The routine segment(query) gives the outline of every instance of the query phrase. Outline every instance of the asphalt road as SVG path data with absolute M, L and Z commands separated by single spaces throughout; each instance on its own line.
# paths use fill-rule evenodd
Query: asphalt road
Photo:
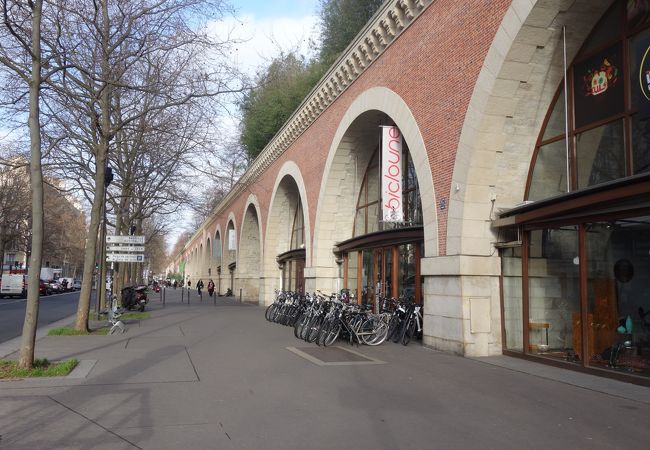
M 79 296 L 79 291 L 41 297 L 40 301 L 38 327 L 40 327 L 57 321 L 75 313 L 77 308 Z M 0 300 L 0 342 L 4 342 L 21 335 L 24 321 L 26 303 L 26 299 L 8 299 L 4 298 Z M 91 301 L 91 311 L 93 310 L 94 304 L 94 297 Z

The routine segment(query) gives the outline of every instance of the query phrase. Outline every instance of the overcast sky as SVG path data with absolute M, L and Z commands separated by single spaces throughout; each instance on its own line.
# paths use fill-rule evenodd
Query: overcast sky
M 240 68 L 253 75 L 256 69 L 263 65 L 281 52 L 298 48 L 302 54 L 309 55 L 309 38 L 314 38 L 316 29 L 318 0 L 235 0 L 231 2 L 237 11 L 237 18 L 232 18 L 217 26 L 221 29 L 234 30 L 233 37 L 247 41 L 237 45 L 235 59 Z

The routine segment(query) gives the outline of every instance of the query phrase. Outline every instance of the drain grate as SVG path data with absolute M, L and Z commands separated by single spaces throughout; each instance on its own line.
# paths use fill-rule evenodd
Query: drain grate
M 292 347 L 287 347 L 288 350 L 301 357 L 319 366 L 346 365 L 366 365 L 385 364 L 385 362 L 369 357 L 353 350 L 336 346 L 331 347 L 304 347 L 300 348 Z

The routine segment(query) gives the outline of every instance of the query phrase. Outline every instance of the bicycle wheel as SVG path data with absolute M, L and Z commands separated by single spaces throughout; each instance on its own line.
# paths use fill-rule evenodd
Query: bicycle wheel
M 331 318 L 329 318 L 325 317 L 320 326 L 319 329 L 318 333 L 315 340 L 313 341 L 319 346 L 320 346 L 324 345 L 324 341 L 331 323 Z
M 271 321 L 271 318 L 273 314 L 274 308 L 275 310 L 276 304 L 274 303 L 270 305 L 269 305 L 266 310 L 265 313 L 265 317 L 267 321 Z
M 310 343 L 314 343 L 316 340 L 319 334 L 324 318 L 323 316 L 317 316 L 310 326 L 310 329 L 306 340 Z
M 416 326 L 416 319 L 412 317 L 408 321 L 404 329 L 401 339 L 402 344 L 406 346 L 410 341 L 415 332 Z
M 308 320 L 308 315 L 304 314 L 302 314 L 297 320 L 294 326 L 294 335 L 295 337 L 300 339 L 302 334 L 303 329 Z
M 399 329 L 399 318 L 397 314 L 393 314 L 390 319 L 388 326 L 388 333 L 387 340 L 393 340 L 395 333 L 397 333 Z
M 385 341 L 387 337 L 388 333 L 388 325 L 382 320 L 378 318 L 374 317 L 367 320 L 368 323 L 364 323 L 363 327 L 364 333 L 362 336 L 364 343 L 372 346 L 379 345 Z M 367 329 L 370 329 L 372 333 L 370 334 L 365 334 Z
M 392 335 L 392 341 L 397 344 L 400 340 L 403 332 L 403 330 L 406 324 L 404 319 L 399 319 L 398 317 L 398 321 L 395 327 L 394 331 Z
M 327 331 L 323 340 L 323 346 L 329 346 L 333 344 L 337 339 L 340 333 L 341 329 L 341 325 L 339 320 L 335 319 L 334 321 L 330 322 L 328 326 Z

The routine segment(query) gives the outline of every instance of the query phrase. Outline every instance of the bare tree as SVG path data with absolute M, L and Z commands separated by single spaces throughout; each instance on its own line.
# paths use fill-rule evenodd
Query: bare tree
M 25 245 L 30 235 L 28 227 L 30 219 L 30 188 L 27 179 L 29 175 L 26 161 L 21 158 L 11 158 L 8 164 L 0 162 L 0 262 L 0 273 L 2 272 L 5 252 L 8 248 L 27 252 Z
M 160 160 L 149 173 L 149 165 L 141 164 L 148 159 L 138 157 L 142 148 L 156 149 L 154 126 L 148 120 L 153 115 L 178 108 L 183 118 L 182 108 L 197 104 L 200 98 L 214 98 L 241 90 L 240 86 L 230 87 L 234 75 L 224 66 L 212 65 L 213 71 L 206 70 L 206 55 L 214 56 L 222 52 L 228 42 L 213 42 L 199 22 L 200 18 L 218 16 L 225 11 L 223 2 L 204 0 L 98 0 L 94 2 L 59 2 L 61 26 L 67 32 L 57 40 L 59 63 L 69 68 L 50 84 L 46 103 L 48 116 L 59 128 L 61 134 L 50 138 L 58 141 L 57 152 L 51 155 L 53 166 L 70 167 L 72 163 L 77 170 L 70 179 L 84 194 L 92 205 L 84 263 L 84 276 L 75 326 L 78 330 L 87 329 L 89 313 L 92 272 L 97 246 L 97 237 L 105 195 L 105 174 L 109 159 L 119 165 L 120 152 L 125 150 L 129 155 L 134 148 L 136 157 L 129 162 L 133 167 L 146 169 L 136 172 L 126 167 L 120 178 L 125 189 L 114 196 L 114 213 L 129 216 L 115 221 L 119 229 L 125 222 L 145 220 L 145 210 L 160 209 L 165 203 L 160 203 L 161 183 L 168 183 L 174 168 L 173 157 L 166 166 Z M 135 186 L 132 180 L 152 179 L 148 186 Z M 143 131 L 144 141 L 130 134 L 140 127 Z M 139 200 L 128 204 L 119 204 L 122 198 Z M 167 127 L 167 136 L 174 129 Z M 190 133 L 186 126 L 182 133 Z
M 28 123 L 30 146 L 30 172 L 32 223 L 32 243 L 30 261 L 30 268 L 40 268 L 42 255 L 43 225 L 43 190 L 41 160 L 40 91 L 45 76 L 42 71 L 44 61 L 41 49 L 41 33 L 43 4 L 43 0 L 15 1 L 2 0 L 3 25 L 0 34 L 0 64 L 14 76 L 19 90 L 14 92 L 18 103 L 27 96 L 28 106 Z M 28 282 L 28 295 L 18 365 L 22 368 L 32 368 L 34 359 L 35 341 L 39 304 L 39 277 L 31 275 Z

